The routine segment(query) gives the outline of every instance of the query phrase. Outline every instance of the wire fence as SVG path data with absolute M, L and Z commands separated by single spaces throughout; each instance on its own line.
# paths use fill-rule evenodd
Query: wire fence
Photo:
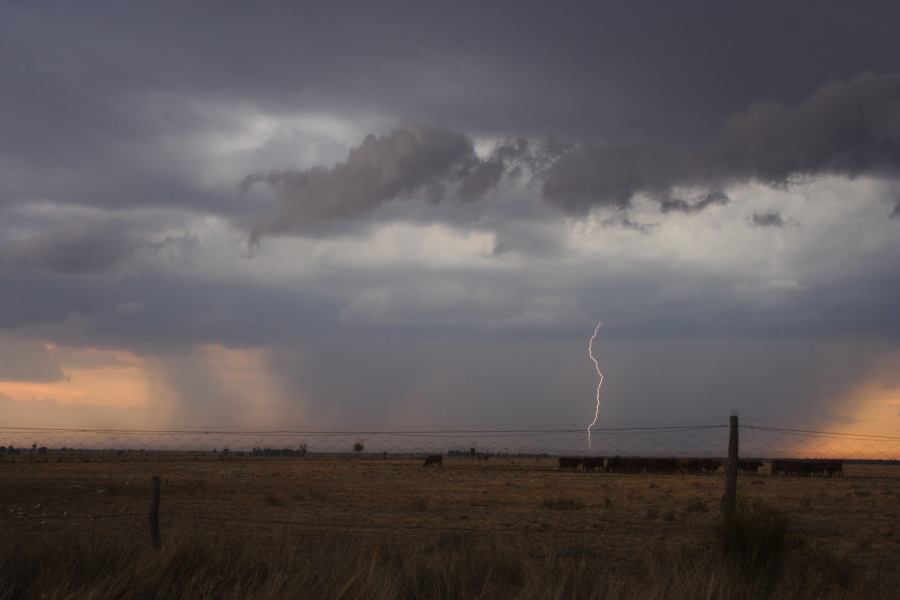
M 57 454 L 61 452 L 82 452 L 126 454 L 209 453 L 241 456 L 388 455 L 411 455 L 434 454 L 459 455 L 558 456 L 562 455 L 725 458 L 727 451 L 729 431 L 727 424 L 713 425 L 624 427 L 594 428 L 589 439 L 585 429 L 478 430 L 474 429 L 403 431 L 362 430 L 346 431 L 277 430 L 121 429 L 40 428 L 0 426 L 0 454 Z M 900 461 L 900 436 L 824 431 L 744 424 L 740 429 L 740 456 L 764 459 L 801 458 L 827 458 Z

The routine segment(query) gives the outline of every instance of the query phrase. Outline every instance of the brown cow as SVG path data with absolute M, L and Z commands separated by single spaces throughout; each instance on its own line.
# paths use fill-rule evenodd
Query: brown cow
M 427 467 L 432 466 L 440 468 L 443 468 L 443 464 L 442 455 L 427 455 L 424 461 L 423 467 Z

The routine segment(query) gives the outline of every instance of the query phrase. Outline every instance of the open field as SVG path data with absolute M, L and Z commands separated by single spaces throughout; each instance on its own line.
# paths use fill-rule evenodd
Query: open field
M 555 460 L 493 458 L 489 461 L 445 457 L 444 469 L 423 469 L 421 461 L 365 457 L 254 458 L 150 461 L 30 462 L 26 459 L 0 462 L 0 531 L 7 560 L 14 544 L 20 552 L 53 541 L 100 540 L 148 551 L 147 513 L 151 475 L 158 474 L 162 481 L 161 525 L 164 548 L 181 544 L 187 535 L 215 536 L 217 543 L 260 548 L 284 546 L 378 548 L 394 557 L 416 558 L 427 549 L 449 547 L 453 552 L 497 543 L 529 556 L 539 563 L 552 559 L 582 561 L 597 572 L 629 578 L 649 560 L 663 560 L 709 544 L 720 516 L 723 475 L 586 474 L 557 471 Z M 835 593 L 855 593 L 873 581 L 880 587 L 900 584 L 900 466 L 848 464 L 843 477 L 771 477 L 767 473 L 739 478 L 739 493 L 745 500 L 760 500 L 788 515 L 796 539 L 803 539 L 804 552 L 820 552 L 850 575 L 832 582 Z

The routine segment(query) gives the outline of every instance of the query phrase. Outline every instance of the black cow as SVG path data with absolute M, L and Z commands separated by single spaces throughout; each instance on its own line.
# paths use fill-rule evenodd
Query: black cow
M 645 459 L 637 457 L 623 457 L 615 456 L 607 461 L 607 472 L 618 473 L 640 473 L 644 471 L 645 467 Z
M 582 461 L 583 472 L 594 472 L 596 471 L 603 472 L 604 466 L 605 461 L 603 457 L 585 457 Z
M 843 466 L 842 461 L 836 460 L 825 461 L 825 469 L 826 473 L 830 476 L 843 476 Z
M 752 473 L 756 474 L 763 465 L 762 461 L 756 460 L 738 460 L 738 468 L 740 472 L 745 473 Z
M 430 455 L 425 458 L 423 466 L 424 467 L 434 466 L 435 467 L 443 468 L 443 464 L 442 455 Z
M 570 470 L 574 471 L 582 466 L 583 460 L 581 457 L 572 457 L 561 456 L 559 459 L 559 470 Z

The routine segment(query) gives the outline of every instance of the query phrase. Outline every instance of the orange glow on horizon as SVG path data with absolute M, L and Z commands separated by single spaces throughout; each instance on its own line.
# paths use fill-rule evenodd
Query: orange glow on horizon
M 63 353 L 56 344 L 48 343 L 44 345 L 53 356 L 59 359 L 64 378 L 58 381 L 44 382 L 0 381 L 0 393 L 17 403 L 52 402 L 61 405 L 105 406 L 112 407 L 145 407 L 149 400 L 147 376 L 144 360 L 130 352 L 89 348 L 66 349 Z

